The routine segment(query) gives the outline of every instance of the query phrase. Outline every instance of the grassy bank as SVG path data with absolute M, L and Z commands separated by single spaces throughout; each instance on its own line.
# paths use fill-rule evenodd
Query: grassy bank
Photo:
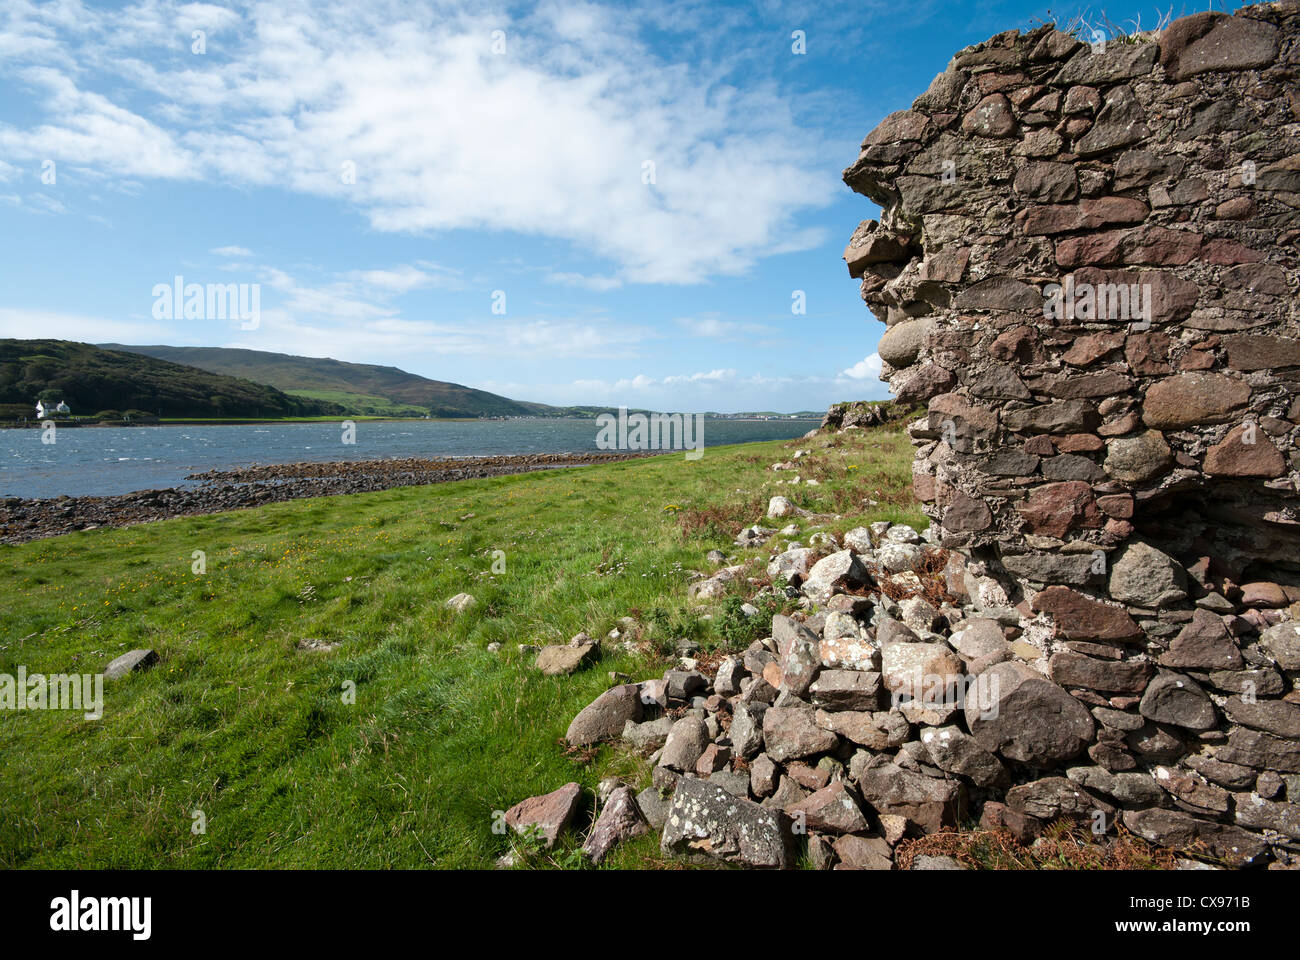
M 759 521 L 767 496 L 781 492 L 802 507 L 844 515 L 830 530 L 880 518 L 923 523 L 910 496 L 910 444 L 895 430 L 835 437 L 715 448 L 694 463 L 675 455 L 601 466 L 276 504 L 251 510 L 81 533 L 0 549 L 6 599 L 0 618 L 0 673 L 97 672 L 126 649 L 152 646 L 162 657 L 157 667 L 107 685 L 104 718 L 87 722 L 80 713 L 23 711 L 0 713 L 0 867 L 488 867 L 510 841 L 492 832 L 493 812 L 574 779 L 591 788 L 611 773 L 644 779 L 649 772 L 612 747 L 574 757 L 557 743 L 574 714 L 609 685 L 609 670 L 643 678 L 662 673 L 673 638 L 690 633 L 707 648 L 746 645 L 735 618 L 701 619 L 684 598 L 689 569 L 704 569 L 704 554 L 714 547 L 742 556 L 729 542 L 742 525 Z M 600 661 L 570 677 L 541 678 L 517 644 L 562 642 L 582 630 L 600 637 L 629 612 L 656 626 L 637 654 L 608 643 Z M 659 863 L 656 838 L 644 836 L 609 858 L 613 867 Z M 821 486 L 779 484 L 794 474 L 769 469 L 801 447 L 812 451 L 796 471 Z M 477 596 L 478 607 L 457 617 L 442 604 L 461 590 Z M 308 639 L 339 645 L 330 652 L 298 649 Z M 195 550 L 206 555 L 206 574 L 191 572 Z M 195 811 L 203 811 L 206 833 L 192 833 Z M 494 551 L 504 551 L 505 572 L 493 573 Z M 343 702 L 346 685 L 355 683 L 355 703 Z

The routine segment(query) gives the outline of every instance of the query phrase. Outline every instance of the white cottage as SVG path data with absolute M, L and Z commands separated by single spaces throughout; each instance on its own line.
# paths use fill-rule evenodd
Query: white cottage
M 62 415 L 70 414 L 70 409 L 65 401 L 59 401 L 57 405 L 50 407 L 46 407 L 43 402 L 38 401 L 36 405 L 36 415 L 38 419 L 44 419 L 57 414 Z

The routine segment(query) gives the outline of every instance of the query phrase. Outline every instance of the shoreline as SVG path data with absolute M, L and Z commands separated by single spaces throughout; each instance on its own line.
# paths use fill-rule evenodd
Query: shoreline
M 183 516 L 193 516 L 248 508 L 289 500 L 348 494 L 616 462 L 656 455 L 657 451 L 608 453 L 555 453 L 427 459 L 423 458 L 353 461 L 299 462 L 207 471 L 187 476 L 196 486 L 144 490 L 118 495 L 37 499 L 12 497 L 0 498 L 0 544 L 17 544 L 89 529 L 120 527 Z

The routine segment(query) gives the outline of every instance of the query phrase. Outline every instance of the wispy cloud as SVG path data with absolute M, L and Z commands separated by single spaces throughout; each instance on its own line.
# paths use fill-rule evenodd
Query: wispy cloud
M 0 151 L 19 160 L 53 159 L 83 167 L 90 176 L 267 185 L 334 199 L 361 211 L 375 230 L 417 233 L 483 228 L 563 240 L 610 263 L 611 270 L 587 276 L 557 270 L 552 279 L 600 291 L 625 283 L 696 283 L 716 275 L 739 275 L 765 255 L 816 245 L 821 236 L 794 223 L 798 212 L 829 203 L 838 186 L 816 169 L 816 138 L 805 135 L 775 86 L 760 81 L 735 85 L 727 63 L 679 61 L 644 42 L 637 15 L 588 3 L 545 4 L 513 17 L 492 3 L 355 4 L 338 0 L 311 5 L 207 4 L 146 0 L 121 10 L 90 9 L 73 0 L 47 6 L 12 0 L 0 24 L 0 73 L 34 100 L 44 116 L 39 123 L 0 123 Z M 193 53 L 193 31 L 206 31 L 206 53 Z M 112 80 L 92 90 L 88 78 L 106 75 Z

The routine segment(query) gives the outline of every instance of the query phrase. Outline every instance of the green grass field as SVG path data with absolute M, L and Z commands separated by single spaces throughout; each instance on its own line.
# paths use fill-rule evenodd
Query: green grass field
M 629 612 L 656 625 L 651 635 L 667 651 L 675 636 L 690 632 L 708 648 L 743 645 L 722 617 L 703 620 L 685 599 L 688 569 L 705 569 L 704 554 L 716 547 L 738 555 L 729 542 L 742 525 L 759 521 L 768 496 L 781 492 L 803 507 L 842 514 L 835 531 L 880 518 L 924 524 L 910 494 L 911 444 L 898 431 L 882 430 L 825 438 L 709 449 L 699 462 L 674 455 L 608 465 L 275 504 L 251 510 L 94 531 L 0 548 L 6 602 L 0 616 L 0 673 L 96 672 L 129 648 L 154 647 L 161 663 L 106 686 L 104 717 L 92 722 L 73 712 L 5 711 L 0 716 L 0 866 L 129 868 L 386 867 L 490 867 L 512 841 L 492 832 L 493 812 L 576 779 L 590 789 L 611 773 L 648 783 L 645 764 L 608 745 L 590 756 L 569 756 L 558 743 L 573 715 L 608 686 L 611 669 L 642 679 L 662 673 L 670 658 L 650 644 L 634 655 L 609 644 L 600 661 L 570 677 L 542 678 L 517 644 L 562 642 L 581 630 L 600 637 Z M 659 865 L 657 839 L 646 835 L 610 856 L 608 867 Z M 783 485 L 769 466 L 801 447 L 813 450 L 797 471 L 821 486 Z M 478 608 L 457 617 L 443 601 L 463 590 L 478 597 Z M 305 638 L 341 644 L 331 652 L 298 650 Z M 562 848 L 532 865 L 574 862 Z M 206 574 L 192 573 L 194 550 L 206 553 Z M 203 811 L 207 832 L 192 833 L 194 811 Z M 504 551 L 505 573 L 491 573 L 496 550 Z M 355 684 L 355 703 L 343 699 L 347 684 Z

